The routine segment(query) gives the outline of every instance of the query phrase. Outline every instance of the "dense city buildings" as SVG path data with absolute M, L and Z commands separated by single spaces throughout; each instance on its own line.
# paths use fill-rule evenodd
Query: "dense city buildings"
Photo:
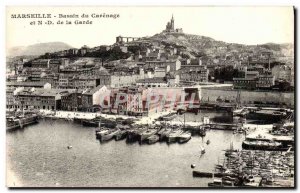
M 205 53 L 188 51 L 186 47 L 176 43 L 172 44 L 165 41 L 156 41 L 141 37 L 130 37 L 118 36 L 114 45 L 103 45 L 92 48 L 85 45 L 78 49 L 74 48 L 58 52 L 48 53 L 42 56 L 30 60 L 22 58 L 10 63 L 7 72 L 7 95 L 9 99 L 6 103 L 8 107 L 16 106 L 20 108 L 21 104 L 14 106 L 13 101 L 18 101 L 21 97 L 16 93 L 22 93 L 24 98 L 39 97 L 48 93 L 51 105 L 45 100 L 38 99 L 38 104 L 32 105 L 40 108 L 70 110 L 78 111 L 88 109 L 101 103 L 94 99 L 99 96 L 99 90 L 111 90 L 123 88 L 132 88 L 130 92 L 139 88 L 182 88 L 223 83 L 231 84 L 232 89 L 238 89 L 256 91 L 262 90 L 276 92 L 280 89 L 286 91 L 293 90 L 294 82 L 294 68 L 288 63 L 282 63 L 283 59 L 280 56 L 280 62 L 276 61 L 275 53 L 259 48 L 242 48 L 238 51 L 233 45 L 221 45 Z M 175 20 L 173 16 L 167 24 L 162 35 L 183 34 L 182 29 L 175 29 Z M 42 94 L 38 91 L 32 91 L 33 96 L 29 95 L 30 88 L 54 90 L 53 94 L 46 92 Z M 74 90 L 58 97 L 55 89 L 64 90 Z M 197 38 L 195 35 L 190 37 Z
M 54 110 L 61 109 L 61 97 L 73 91 L 69 90 L 63 89 L 37 89 L 33 88 L 31 89 L 26 89 L 22 90 L 15 95 L 15 109 L 21 109 L 21 110 L 25 108 L 27 109 L 48 110 Z
M 6 86 L 6 116 L 8 172 L 12 171 L 8 178 L 12 181 L 8 187 L 36 186 L 49 187 L 210 187 L 218 188 L 222 187 L 294 187 L 295 171 L 295 129 L 294 46 L 290 44 L 281 44 L 271 43 L 252 45 L 236 43 L 228 43 L 204 36 L 184 33 L 182 28 L 176 28 L 174 16 L 163 18 L 167 11 L 158 16 L 166 21 L 154 23 L 161 25 L 161 31 L 151 36 L 137 37 L 124 25 L 142 28 L 134 23 L 139 20 L 144 24 L 157 16 L 138 12 L 142 17 L 135 17 L 132 11 L 126 18 L 126 10 L 137 10 L 122 7 L 122 17 L 118 20 L 119 14 L 97 13 L 83 14 L 80 19 L 96 16 L 102 17 L 101 32 L 97 34 L 94 48 L 83 44 L 91 44 L 90 40 L 75 48 L 64 43 L 52 43 L 38 44 L 38 51 L 48 50 L 32 56 L 19 56 L 7 57 Z M 217 17 L 216 8 L 192 8 L 185 7 L 186 15 L 193 15 L 184 31 L 190 31 L 191 27 L 204 29 L 200 23 L 205 21 L 205 17 L 193 24 L 193 20 L 201 10 L 212 9 L 219 21 L 237 8 L 221 13 L 228 13 Z M 103 42 L 103 34 L 107 30 L 121 35 L 104 40 L 114 42 L 110 45 L 97 45 L 97 42 Z M 247 7 L 248 20 L 241 20 L 250 26 L 253 16 Z M 81 41 L 90 33 L 83 33 L 79 29 Z M 75 17 L 79 19 L 78 14 L 61 16 L 62 18 Z M 217 20 L 212 19 L 214 26 L 223 26 Z M 241 26 L 234 26 L 234 32 L 241 30 Z M 249 27 L 262 32 L 265 26 L 261 25 L 259 29 Z M 165 8 L 154 8 L 156 14 Z M 99 9 L 84 8 L 86 12 Z M 96 29 L 94 24 L 85 30 Z M 254 7 L 255 14 L 259 14 L 258 7 Z M 266 28 L 277 29 L 268 26 L 271 22 L 266 22 Z M 125 24 L 121 25 L 127 18 L 131 18 Z M 184 17 L 175 20 L 180 23 Z M 84 21 L 76 20 L 75 25 Z M 231 26 L 230 20 L 225 25 Z M 269 16 L 267 10 L 263 15 Z M 241 18 L 233 17 L 237 21 Z

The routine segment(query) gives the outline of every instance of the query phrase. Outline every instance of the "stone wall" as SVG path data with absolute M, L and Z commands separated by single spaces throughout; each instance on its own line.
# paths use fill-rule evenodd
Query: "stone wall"
M 257 91 L 253 91 L 241 90 L 240 95 L 240 99 L 242 104 L 251 104 L 259 102 L 265 103 L 269 103 L 271 102 L 281 104 L 285 104 L 289 106 L 294 106 L 294 93 L 292 92 L 279 92 Z M 237 100 L 238 92 L 237 90 L 224 89 L 220 88 L 201 88 L 201 90 L 199 90 L 199 96 L 201 96 L 201 101 L 204 102 L 216 102 L 217 100 L 218 99 L 234 102 Z

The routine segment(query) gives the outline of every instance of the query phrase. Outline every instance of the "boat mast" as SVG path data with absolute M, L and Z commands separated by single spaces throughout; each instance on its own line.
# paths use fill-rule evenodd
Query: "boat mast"
M 24 102 L 21 102 L 22 106 L 22 114 L 24 118 Z
M 98 126 L 100 130 L 101 128 L 101 117 L 100 115 L 99 121 L 99 125 Z
M 185 129 L 185 112 L 184 115 L 184 125 L 183 129 Z
M 237 92 L 237 102 L 236 100 L 237 104 L 237 109 L 241 107 L 240 95 L 241 91 L 239 89 Z

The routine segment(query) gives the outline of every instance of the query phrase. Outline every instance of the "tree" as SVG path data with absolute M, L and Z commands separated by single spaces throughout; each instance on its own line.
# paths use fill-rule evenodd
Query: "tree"
M 226 81 L 233 81 L 233 78 L 239 78 L 244 77 L 244 72 L 238 71 L 238 69 L 234 69 L 233 66 L 229 65 L 231 66 L 226 66 L 220 67 L 215 69 L 214 74 L 214 76 L 216 80 L 220 80 L 221 82 Z

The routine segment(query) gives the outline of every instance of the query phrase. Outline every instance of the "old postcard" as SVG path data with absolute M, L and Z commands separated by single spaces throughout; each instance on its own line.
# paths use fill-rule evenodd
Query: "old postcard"
M 192 7 L 155 7 L 37 6 L 7 6 L 6 14 L 6 186 L 11 187 L 97 187 L 190 188 L 295 188 L 295 168 L 294 113 L 295 107 L 294 7 L 261 7 L 257 6 L 239 7 L 196 6 Z

